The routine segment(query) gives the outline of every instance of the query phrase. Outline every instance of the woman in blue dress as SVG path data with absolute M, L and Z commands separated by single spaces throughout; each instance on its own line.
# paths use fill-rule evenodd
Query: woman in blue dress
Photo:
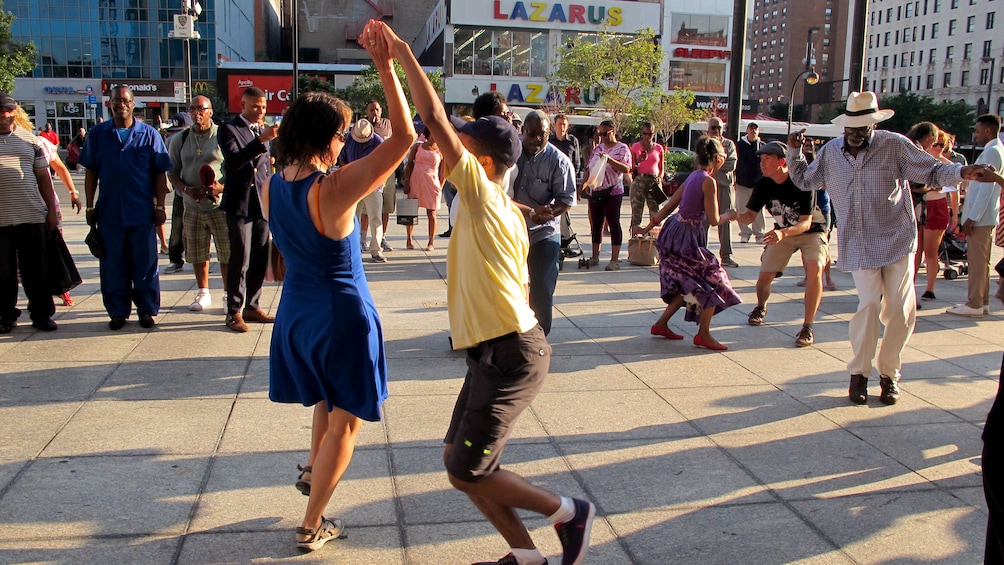
M 381 404 L 387 396 L 387 369 L 380 321 L 365 279 L 360 252 L 359 226 L 355 216 L 356 204 L 383 184 L 416 139 L 405 98 L 383 41 L 376 41 L 373 34 L 364 34 L 361 43 L 370 53 L 379 72 L 394 133 L 368 155 L 326 175 L 344 145 L 352 115 L 346 103 L 328 94 L 313 92 L 302 95 L 288 108 L 272 150 L 281 167 L 262 190 L 262 201 L 276 245 L 283 252 L 287 270 L 273 331 L 270 356 L 270 400 L 314 406 L 310 456 L 295 486 L 310 497 L 301 526 L 296 529 L 297 546 L 304 551 L 314 551 L 342 533 L 342 521 L 326 519 L 322 514 L 350 461 L 362 420 L 379 421 Z
M 710 324 L 714 314 L 742 302 L 732 288 L 728 276 L 713 252 L 708 250 L 702 223 L 706 220 L 713 226 L 736 219 L 736 210 L 718 211 L 717 185 L 713 176 L 726 160 L 725 152 L 719 140 L 703 136 L 695 145 L 695 163 L 698 169 L 690 174 L 684 184 L 641 232 L 645 234 L 665 218 L 679 205 L 679 211 L 666 222 L 659 235 L 656 244 L 660 258 L 659 267 L 662 299 L 668 305 L 651 330 L 651 334 L 681 341 L 683 336 L 671 331 L 668 326 L 669 319 L 688 300 L 692 301 L 700 311 L 698 320 L 699 328 L 693 339 L 693 345 L 723 352 L 727 347 L 716 340 L 710 333 Z

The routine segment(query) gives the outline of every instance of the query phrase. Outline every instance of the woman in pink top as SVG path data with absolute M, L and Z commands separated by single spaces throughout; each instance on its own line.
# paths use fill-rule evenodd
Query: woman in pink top
M 404 190 L 410 199 L 417 199 L 420 207 L 426 210 L 428 221 L 428 242 L 426 250 L 431 252 L 434 248 L 434 236 L 436 229 L 436 213 L 440 204 L 443 185 L 446 177 L 445 170 L 445 165 L 440 152 L 427 127 L 423 132 L 426 141 L 414 144 L 408 158 L 404 178 Z M 414 226 L 409 224 L 406 228 L 408 249 L 415 249 L 413 237 Z
M 650 219 L 659 211 L 660 202 L 656 197 L 657 191 L 662 192 L 661 183 L 664 172 L 664 147 L 654 141 L 654 131 L 651 123 L 644 123 L 641 129 L 641 140 L 631 146 L 632 159 L 635 166 L 633 183 L 630 188 L 631 220 L 630 227 L 640 226 L 644 209 L 647 203 Z

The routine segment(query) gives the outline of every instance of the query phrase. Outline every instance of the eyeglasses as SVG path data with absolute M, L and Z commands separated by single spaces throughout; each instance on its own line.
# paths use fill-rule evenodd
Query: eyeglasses
M 207 112 L 212 110 L 213 109 L 209 107 L 195 106 L 191 106 L 193 107 L 189 107 L 189 112 L 192 113 L 200 113 Z
M 350 133 L 350 130 L 345 130 L 341 131 L 338 131 L 334 132 L 334 136 L 338 138 L 342 141 L 344 142 L 346 138 Z
M 866 135 L 871 132 L 872 126 L 868 126 L 856 127 L 844 127 L 845 133 L 854 133 L 862 135 Z
M 652 136 L 653 134 L 653 132 L 641 132 L 641 135 L 644 136 Z
M 720 131 L 724 128 L 721 126 L 710 126 L 709 129 L 711 131 Z
M 134 104 L 134 99 L 118 98 L 112 98 L 110 101 L 112 105 L 124 105 L 128 106 Z

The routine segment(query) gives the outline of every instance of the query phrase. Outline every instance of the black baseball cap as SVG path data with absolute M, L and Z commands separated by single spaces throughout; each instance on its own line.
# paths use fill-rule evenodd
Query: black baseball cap
M 763 145 L 756 153 L 757 155 L 766 154 L 772 155 L 783 158 L 786 156 L 786 152 L 787 146 L 783 143 L 779 141 L 772 141 Z
M 491 157 L 499 159 L 506 168 L 512 167 L 522 154 L 522 145 L 515 127 L 502 117 L 491 115 L 469 122 L 455 116 L 451 116 L 451 122 L 458 132 L 466 134 L 477 140 L 483 145 L 491 149 Z

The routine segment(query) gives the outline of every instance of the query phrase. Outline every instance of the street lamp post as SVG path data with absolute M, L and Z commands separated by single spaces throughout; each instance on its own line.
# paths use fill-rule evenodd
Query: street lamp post
M 185 81 L 185 93 L 184 100 L 186 104 L 190 102 L 192 97 L 192 77 L 190 40 L 202 38 L 195 28 L 195 22 L 202 12 L 202 8 L 198 0 L 182 0 L 182 13 L 175 16 L 174 29 L 169 32 L 168 37 L 183 39 L 183 50 Z
M 990 113 L 993 111 L 992 100 L 992 92 L 995 64 L 996 59 L 992 57 L 983 57 L 981 61 L 985 63 L 989 62 L 990 65 L 988 79 L 987 97 L 986 102 L 987 109 L 985 113 Z
M 790 90 L 788 108 L 788 126 L 787 130 L 789 135 L 791 134 L 793 114 L 794 99 L 793 101 L 794 90 L 798 83 L 804 79 L 807 84 L 812 85 L 816 84 L 819 80 L 819 75 L 811 68 L 799 74 L 793 82 Z

